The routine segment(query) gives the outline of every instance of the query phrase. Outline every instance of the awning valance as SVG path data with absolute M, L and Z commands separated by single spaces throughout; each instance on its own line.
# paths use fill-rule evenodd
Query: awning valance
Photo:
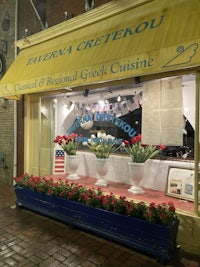
M 139 76 L 181 69 L 200 65 L 200 27 L 198 27 L 200 15 L 200 0 L 178 0 L 174 1 L 164 0 L 137 0 L 133 1 L 125 0 L 119 0 L 109 4 L 93 10 L 78 17 L 65 22 L 57 26 L 47 29 L 42 32 L 19 41 L 21 45 L 21 51 L 0 82 L 0 97 L 4 97 L 53 90 L 60 88 L 81 86 Z M 40 36 L 49 36 L 44 40 L 40 40 Z M 60 33 L 55 30 L 63 28 Z M 87 20 L 87 26 L 83 20 Z M 33 42 L 37 37 L 37 42 Z M 76 27 L 72 26 L 76 23 Z

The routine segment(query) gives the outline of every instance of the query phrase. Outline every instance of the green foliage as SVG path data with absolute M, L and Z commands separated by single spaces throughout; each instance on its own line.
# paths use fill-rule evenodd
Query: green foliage
M 128 153 L 131 158 L 132 162 L 141 163 L 143 163 L 149 159 L 154 157 L 158 155 L 160 153 L 160 149 L 159 151 L 156 146 L 149 145 L 147 146 L 143 146 L 139 143 L 136 143 L 132 145 L 127 145 L 129 146 L 125 148 L 126 152 Z
M 97 138 L 95 135 L 91 135 L 90 139 L 88 139 L 88 141 L 83 143 L 83 145 L 88 146 L 91 152 L 98 158 L 104 159 L 109 158 L 110 154 L 111 154 L 118 150 L 120 146 L 117 143 L 115 137 L 114 137 L 110 135 L 106 135 L 106 133 L 101 133 L 100 131 L 97 135 Z
M 102 143 L 97 143 L 93 142 L 90 146 L 90 151 L 95 154 L 95 155 L 97 158 L 101 158 L 103 159 L 108 158 L 110 154 L 115 152 L 116 150 L 116 148 L 114 144 L 108 144 L 101 142 Z

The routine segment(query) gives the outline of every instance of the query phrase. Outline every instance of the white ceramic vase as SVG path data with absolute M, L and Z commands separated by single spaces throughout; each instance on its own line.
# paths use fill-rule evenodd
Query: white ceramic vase
M 130 187 L 128 190 L 128 192 L 135 194 L 141 194 L 146 193 L 140 185 L 141 182 L 143 178 L 145 167 L 145 163 L 137 163 L 129 161 L 128 163 L 129 169 L 129 173 L 130 179 L 132 183 L 131 189 Z
M 96 165 L 97 177 L 98 175 L 97 179 L 97 183 L 96 181 L 95 185 L 100 186 L 104 186 L 104 187 L 108 185 L 108 181 L 105 178 L 106 175 L 108 171 L 109 167 L 109 159 L 106 159 L 96 158 Z
M 66 178 L 69 180 L 76 180 L 80 179 L 80 178 L 76 172 L 78 168 L 80 161 L 80 155 L 66 155 L 66 158 L 67 170 L 69 173 Z

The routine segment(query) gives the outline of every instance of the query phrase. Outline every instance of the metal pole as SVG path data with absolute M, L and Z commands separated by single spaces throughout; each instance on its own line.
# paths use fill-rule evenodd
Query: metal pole
M 44 31 L 45 27 L 43 23 L 37 10 L 32 0 L 30 0 L 30 2 L 32 6 L 39 21 L 42 27 L 42 31 L 43 29 Z
M 194 188 L 194 211 L 196 215 L 200 215 L 198 208 L 198 202 L 199 186 L 198 182 L 199 164 L 199 109 L 200 85 L 200 74 L 198 71 L 196 74 L 196 98 L 195 105 L 196 103 L 195 114 L 195 131 L 194 150 L 195 167 Z
M 14 154 L 13 171 L 13 176 L 15 177 L 17 174 L 17 100 L 13 100 L 14 104 Z M 19 4 L 18 0 L 16 0 L 15 9 L 15 41 L 17 41 L 18 37 L 18 12 Z M 17 56 L 17 47 L 15 44 L 15 59 Z

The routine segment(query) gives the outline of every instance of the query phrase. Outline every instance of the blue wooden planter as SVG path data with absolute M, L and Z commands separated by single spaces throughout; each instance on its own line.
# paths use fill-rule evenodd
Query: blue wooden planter
M 151 223 L 144 220 L 107 211 L 100 209 L 87 206 L 81 203 L 72 201 L 54 196 L 43 194 L 24 188 L 14 187 L 17 198 L 16 203 L 18 207 L 23 207 L 39 213 L 65 223 L 73 225 L 118 242 L 128 246 L 151 254 L 157 257 L 163 261 L 169 260 L 172 256 L 176 247 L 176 240 L 179 222 L 175 220 L 173 225 L 167 226 Z

